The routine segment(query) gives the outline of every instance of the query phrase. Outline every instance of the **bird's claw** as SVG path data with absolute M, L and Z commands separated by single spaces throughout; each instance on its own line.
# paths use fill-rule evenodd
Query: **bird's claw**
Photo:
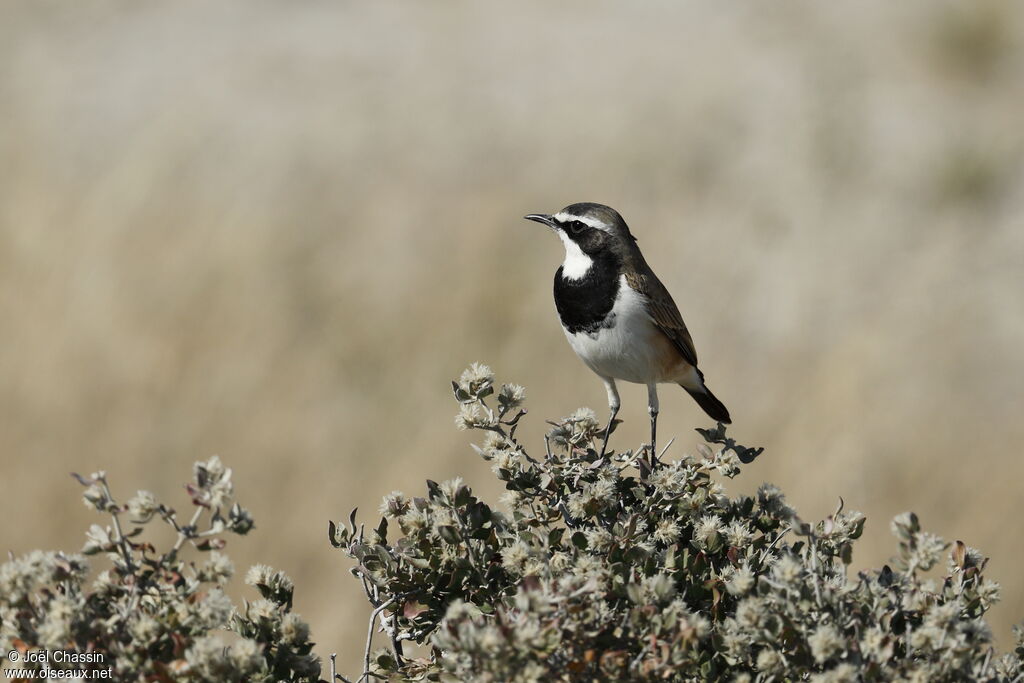
M 645 444 L 644 448 L 648 450 L 649 456 L 649 462 L 652 472 L 656 467 L 661 465 L 660 459 L 658 458 L 655 443 Z

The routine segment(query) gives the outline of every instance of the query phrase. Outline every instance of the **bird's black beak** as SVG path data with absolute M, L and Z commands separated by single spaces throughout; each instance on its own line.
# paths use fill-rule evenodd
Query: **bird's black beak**
M 530 214 L 523 217 L 527 220 L 534 221 L 545 225 L 551 228 L 555 228 L 555 222 L 553 216 L 545 214 Z

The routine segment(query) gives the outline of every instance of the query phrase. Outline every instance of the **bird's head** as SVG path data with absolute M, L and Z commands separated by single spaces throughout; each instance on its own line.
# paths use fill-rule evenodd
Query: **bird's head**
M 610 207 L 600 204 L 585 202 L 570 205 L 554 214 L 529 214 L 523 218 L 549 226 L 561 238 L 566 249 L 567 259 L 580 254 L 592 259 L 603 253 L 619 255 L 631 247 L 635 239 L 631 234 L 627 225 L 619 213 Z

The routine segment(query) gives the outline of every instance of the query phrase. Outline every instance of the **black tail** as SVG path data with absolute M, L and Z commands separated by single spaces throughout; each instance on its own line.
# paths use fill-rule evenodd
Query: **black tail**
M 710 417 L 718 422 L 726 424 L 731 424 L 731 419 L 728 410 L 724 404 L 706 387 L 701 390 L 692 390 L 680 384 Z

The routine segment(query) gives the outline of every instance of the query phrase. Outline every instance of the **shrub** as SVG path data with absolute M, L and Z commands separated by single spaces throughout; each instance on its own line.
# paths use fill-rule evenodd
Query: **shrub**
M 1024 637 L 1018 628 L 1016 651 L 996 655 L 984 614 L 998 598 L 998 585 L 984 577 L 986 560 L 979 551 L 923 531 L 915 515 L 907 512 L 891 522 L 900 546 L 891 566 L 849 575 L 853 545 L 863 532 L 865 517 L 840 505 L 826 520 L 811 524 L 801 520 L 776 487 L 766 484 L 753 496 L 726 497 L 718 478 L 737 476 L 741 464 L 761 452 L 737 445 L 720 426 L 702 433 L 697 455 L 644 467 L 641 450 L 598 455 L 602 429 L 591 410 L 580 410 L 552 425 L 543 455 L 532 458 L 516 437 L 524 391 L 516 385 L 502 385 L 495 396 L 491 370 L 477 363 L 452 384 L 459 407 L 456 426 L 482 432 L 482 442 L 474 447 L 506 486 L 506 513 L 478 499 L 461 480 L 427 484 L 425 495 L 411 499 L 397 492 L 384 498 L 379 525 L 368 533 L 352 514 L 347 525 L 330 524 L 330 541 L 357 562 L 351 572 L 360 580 L 373 607 L 371 637 L 377 615 L 391 644 L 371 657 L 369 641 L 362 679 L 372 675 L 401 680 L 534 681 L 538 680 L 933 681 L 1021 681 Z M 430 645 L 428 657 L 404 658 L 403 641 Z M 928 577 L 927 571 L 941 567 L 940 577 Z
M 89 508 L 110 516 L 110 525 L 92 524 L 81 553 L 34 551 L 0 565 L 0 634 L 9 649 L 19 651 L 23 670 L 42 670 L 44 663 L 23 663 L 28 653 L 41 650 L 70 652 L 88 656 L 85 661 L 50 661 L 45 665 L 52 669 L 110 671 L 110 679 L 121 681 L 318 681 L 321 664 L 312 651 L 308 626 L 291 610 L 293 587 L 289 577 L 262 565 L 250 569 L 245 579 L 262 596 L 238 610 L 222 589 L 234 572 L 230 559 L 219 551 L 226 545 L 225 534 L 244 535 L 254 527 L 250 514 L 233 500 L 232 472 L 215 457 L 195 464 L 193 481 L 186 486 L 194 509 L 187 523 L 149 492 L 140 491 L 123 505 L 114 499 L 103 471 L 86 478 L 74 475 L 85 488 L 84 501 Z M 141 536 L 151 522 L 166 522 L 177 534 L 172 546 L 161 552 Z M 90 583 L 89 555 L 105 558 L 108 562 Z M 202 562 L 186 561 L 182 555 L 186 545 L 206 554 Z M 233 643 L 225 646 L 215 631 L 234 632 Z
M 923 530 L 912 512 L 895 517 L 891 527 L 900 544 L 891 565 L 850 576 L 853 545 L 863 532 L 865 517 L 840 505 L 827 519 L 812 524 L 801 520 L 776 487 L 764 484 L 754 496 L 728 497 L 720 484 L 761 453 L 729 439 L 722 426 L 702 431 L 696 455 L 648 465 L 643 449 L 600 454 L 601 425 L 588 409 L 551 424 L 543 455 L 532 458 L 515 436 L 525 412 L 523 387 L 503 384 L 496 392 L 491 370 L 477 363 L 452 385 L 459 408 L 456 425 L 484 436 L 474 447 L 508 489 L 503 512 L 477 498 L 461 480 L 427 484 L 425 495 L 410 499 L 397 492 L 383 498 L 380 523 L 369 532 L 350 515 L 347 525 L 329 524 L 330 541 L 357 561 L 353 570 L 373 606 L 361 681 L 374 677 L 403 681 L 667 680 L 810 681 L 1024 681 L 1024 629 L 1016 629 L 1016 649 L 996 654 L 984 615 L 998 598 L 998 585 L 984 577 L 986 557 L 959 541 L 952 544 Z M 81 478 L 86 506 L 110 517 L 109 525 L 92 524 L 81 553 L 34 551 L 0 565 L 0 639 L 22 656 L 42 649 L 92 655 L 87 661 L 48 662 L 53 669 L 111 669 L 111 679 L 125 681 L 318 681 L 321 670 L 306 623 L 291 610 L 294 587 L 287 575 L 259 564 L 245 578 L 261 596 L 237 608 L 223 591 L 234 570 L 224 550 L 227 534 L 245 535 L 254 527 L 250 514 L 233 500 L 232 472 L 215 457 L 197 464 L 187 489 L 193 509 L 187 523 L 151 493 L 141 491 L 123 504 L 114 499 L 104 472 Z M 175 538 L 162 552 L 143 536 L 154 522 L 172 527 Z M 378 617 L 391 645 L 371 655 L 371 644 Z M 428 646 L 423 656 L 405 657 L 402 644 L 409 641 Z M 87 555 L 106 560 L 91 570 Z M 186 560 L 188 546 L 203 554 Z

